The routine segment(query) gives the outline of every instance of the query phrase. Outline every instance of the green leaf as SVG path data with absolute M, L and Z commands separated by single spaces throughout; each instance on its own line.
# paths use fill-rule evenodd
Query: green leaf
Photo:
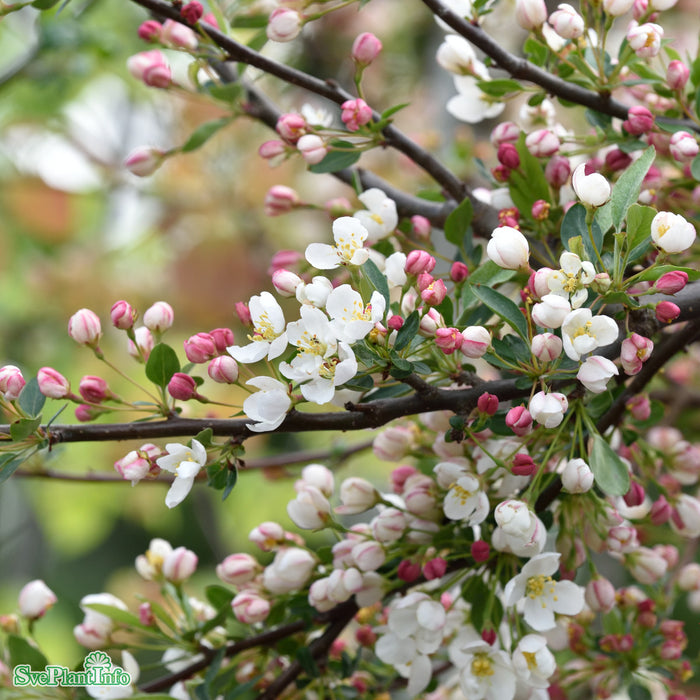
M 586 221 L 586 210 L 583 204 L 577 203 L 568 210 L 564 216 L 561 226 L 561 240 L 566 249 L 570 251 L 569 241 L 577 236 L 581 236 L 587 258 L 592 261 L 598 260 L 594 248 L 591 242 Z M 599 251 L 602 249 L 603 235 L 601 228 L 594 219 L 591 228 L 595 245 Z
M 238 478 L 238 471 L 234 464 L 233 466 L 227 469 L 227 473 L 225 486 L 222 495 L 222 501 L 225 501 L 230 494 L 234 488 L 237 482 Z
M 334 147 L 354 150 L 330 151 L 319 163 L 309 166 L 309 171 L 316 174 L 331 173 L 350 167 L 360 159 L 362 152 L 354 149 L 354 144 L 346 141 L 332 141 L 330 144 L 331 148 Z
M 516 145 L 520 158 L 520 167 L 510 173 L 508 183 L 509 191 L 515 205 L 522 214 L 530 214 L 533 203 L 538 200 L 550 201 L 551 197 L 549 185 L 545 177 L 543 163 L 530 153 L 525 144 L 525 134 L 521 133 Z
M 35 418 L 22 418 L 12 423 L 10 427 L 10 434 L 13 441 L 18 442 L 23 440 L 34 433 L 41 423 L 41 417 L 37 417 Z
M 418 331 L 420 324 L 419 312 L 415 309 L 405 320 L 403 326 L 399 329 L 393 346 L 395 351 L 400 351 L 409 344 Z
M 145 368 L 145 372 L 148 379 L 158 386 L 165 388 L 174 374 L 180 370 L 180 366 L 179 361 L 175 352 L 171 347 L 162 343 L 158 343 L 151 352 Z
M 690 166 L 690 170 L 693 177 L 696 181 L 700 181 L 700 154 L 693 159 Z
M 473 206 L 471 200 L 467 197 L 450 213 L 445 222 L 444 229 L 445 236 L 447 240 L 457 246 L 462 246 L 473 217 Z
M 181 148 L 181 152 L 185 153 L 193 151 L 199 148 L 216 133 L 225 126 L 231 122 L 230 118 L 226 117 L 204 123 L 197 127 L 186 142 Z
M 528 335 L 527 324 L 526 320 L 519 308 L 514 302 L 490 287 L 478 285 L 472 285 L 472 290 L 477 298 L 481 300 L 485 305 L 506 322 L 527 342 Z
M 649 245 L 651 228 L 651 223 L 657 212 L 654 208 L 643 205 L 632 204 L 627 213 L 627 239 L 626 243 L 628 252 L 627 257 L 627 261 L 632 262 L 642 255 Z
M 141 629 L 153 629 L 150 627 L 142 624 L 136 615 L 128 611 L 109 605 L 97 603 L 93 603 L 85 606 L 108 617 L 115 622 L 126 625 L 128 627 L 133 627 Z
M 484 94 L 495 97 L 501 97 L 509 93 L 518 93 L 522 91 L 522 86 L 518 81 L 510 79 L 496 79 L 492 80 L 478 80 L 477 85 Z
M 628 210 L 637 200 L 639 196 L 643 180 L 652 164 L 656 154 L 653 146 L 649 146 L 640 157 L 636 160 L 624 171 L 615 184 L 612 191 L 611 204 L 612 221 L 616 231 L 620 231 Z
M 594 434 L 593 439 L 593 447 L 590 454 L 590 467 L 594 475 L 597 486 L 606 494 L 612 496 L 623 496 L 629 490 L 630 484 L 629 472 L 626 465 L 610 446 L 599 434 Z
M 19 397 L 18 402 L 21 409 L 31 416 L 39 416 L 45 403 L 46 397 L 40 392 L 37 378 L 33 377 L 26 384 L 22 390 Z
M 523 48 L 528 57 L 531 62 L 540 67 L 544 65 L 549 54 L 549 49 L 547 45 L 531 37 L 526 40 Z
M 598 127 L 604 130 L 610 127 L 613 117 L 591 109 L 585 109 L 584 115 L 589 124 L 594 127 Z
M 213 84 L 207 87 L 207 92 L 214 98 L 229 103 L 235 103 L 243 94 L 243 88 L 241 84 L 237 82 L 231 82 L 219 85 Z
M 390 372 L 391 376 L 398 379 L 402 379 L 413 373 L 413 366 L 411 362 L 399 356 L 393 349 L 390 354 L 392 365 Z
M 208 585 L 205 590 L 205 595 L 210 604 L 217 610 L 230 606 L 230 604 L 234 597 L 234 593 L 229 589 L 219 585 Z
M 60 0 L 35 0 L 30 4 L 34 7 L 40 10 L 44 10 L 49 9 L 57 4 Z
M 320 676 L 320 672 L 316 663 L 308 646 L 301 646 L 297 652 L 296 657 L 300 665 L 307 675 L 313 678 L 316 678 Z
M 10 656 L 10 666 L 14 667 L 18 665 L 28 664 L 34 672 L 44 670 L 48 663 L 47 659 L 37 648 L 33 646 L 25 639 L 16 635 L 10 634 L 7 639 L 7 645 Z
M 700 278 L 700 271 L 691 268 L 674 266 L 675 265 L 662 265 L 647 269 L 637 278 L 640 281 L 656 281 L 663 275 L 669 272 L 678 271 L 685 272 L 688 276 L 689 281 L 694 281 Z
M 6 481 L 21 465 L 25 461 L 25 457 L 21 455 L 9 454 L 3 457 L 0 461 L 0 484 Z
M 205 447 L 212 447 L 213 430 L 210 428 L 206 428 L 198 433 L 194 438 L 199 442 Z
M 651 692 L 646 687 L 636 683 L 629 685 L 628 692 L 630 700 L 651 700 L 652 698 Z
M 493 286 L 507 281 L 516 275 L 516 271 L 502 268 L 489 259 L 470 275 L 468 281 L 473 284 L 487 284 Z M 468 285 L 463 288 L 468 291 Z M 465 302 L 463 293 L 463 304 Z
M 389 108 L 380 114 L 380 118 L 382 121 L 386 120 L 393 115 L 406 107 L 410 105 L 410 101 L 405 103 L 402 103 Z
M 251 29 L 254 28 L 263 28 L 267 26 L 269 20 L 267 14 L 245 15 L 241 15 L 235 14 L 231 20 L 231 27 Z
M 361 268 L 370 282 L 375 289 L 380 292 L 384 298 L 386 303 L 386 308 L 388 309 L 390 305 L 390 297 L 388 284 L 386 276 L 379 269 L 372 260 L 367 260 Z

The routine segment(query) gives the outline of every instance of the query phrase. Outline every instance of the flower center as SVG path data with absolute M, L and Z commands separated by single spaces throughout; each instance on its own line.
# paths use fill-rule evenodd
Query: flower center
M 259 341 L 270 342 L 280 335 L 275 331 L 266 311 L 260 315 L 252 336 L 248 336 L 248 339 L 252 341 Z
M 486 652 L 477 652 L 474 656 L 471 665 L 471 674 L 477 677 L 486 677 L 494 675 L 495 671 L 491 660 Z
M 528 668 L 531 670 L 536 670 L 537 666 L 536 656 L 534 652 L 527 652 L 523 651 L 522 653 L 527 663 Z
M 658 227 L 658 233 L 659 237 L 662 237 L 671 227 L 670 225 L 661 223 Z
M 473 493 L 469 491 L 460 485 L 456 483 L 452 488 L 461 505 L 464 506 L 468 500 L 473 496 Z
M 327 350 L 327 346 L 318 338 L 316 334 L 310 335 L 308 331 L 304 331 L 298 343 L 298 347 L 302 353 L 323 356 Z
M 591 336 L 590 329 L 592 326 L 592 321 L 587 321 L 584 325 L 580 326 L 572 335 L 573 338 L 577 338 L 586 335 Z
M 533 600 L 548 593 L 552 596 L 555 592 L 555 583 L 551 576 L 547 576 L 540 574 L 540 575 L 529 577 L 527 581 L 526 590 L 526 595 Z M 542 608 L 546 607 L 545 601 L 542 601 Z M 553 599 L 556 600 L 556 595 Z
M 382 218 L 379 214 L 374 213 L 372 214 L 371 214 L 370 218 L 374 220 L 377 224 L 381 225 L 385 224 Z
M 349 241 L 343 236 L 338 237 L 336 248 L 338 255 L 342 262 L 350 262 L 354 254 L 361 246 L 361 242 L 357 240 L 354 232 L 350 237 Z

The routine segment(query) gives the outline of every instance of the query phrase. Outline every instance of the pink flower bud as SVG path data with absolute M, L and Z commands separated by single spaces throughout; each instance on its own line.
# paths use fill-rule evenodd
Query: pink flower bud
M 558 155 L 554 155 L 547 163 L 545 167 L 545 176 L 549 184 L 556 189 L 559 189 L 568 182 L 571 174 L 571 166 L 568 158 Z
M 362 98 L 345 101 L 341 106 L 341 119 L 346 126 L 351 131 L 356 131 L 362 126 L 371 121 L 372 117 L 372 110 Z
M 510 169 L 517 169 L 520 165 L 520 157 L 516 147 L 511 142 L 504 142 L 499 145 L 497 154 L 498 162 Z
M 20 369 L 13 365 L 6 365 L 0 368 L 0 392 L 5 400 L 10 401 L 17 399 L 26 383 Z
M 650 110 L 642 106 L 632 106 L 628 112 L 628 118 L 622 124 L 623 128 L 631 135 L 638 135 L 645 134 L 652 130 L 654 126 L 654 117 Z
M 162 572 L 165 579 L 173 583 L 179 583 L 184 581 L 191 576 L 195 572 L 198 562 L 198 558 L 196 554 L 182 546 L 174 549 L 165 556 L 162 567 Z
M 197 36 L 193 30 L 179 22 L 169 19 L 164 22 L 161 34 L 161 40 L 165 43 L 171 46 L 192 51 L 198 47 L 198 40 Z
M 407 582 L 412 582 L 419 578 L 421 572 L 421 568 L 420 564 L 406 559 L 399 563 L 397 571 L 397 577 L 401 580 Z
M 261 144 L 258 150 L 258 154 L 263 158 L 267 160 L 272 160 L 284 155 L 287 151 L 287 147 L 284 142 L 277 140 L 268 140 Z
M 669 87 L 673 90 L 683 90 L 689 78 L 690 72 L 687 66 L 681 60 L 673 60 L 668 64 L 666 78 Z
M 24 617 L 30 620 L 36 620 L 43 616 L 53 605 L 57 601 L 57 597 L 48 587 L 43 580 L 37 579 L 26 584 L 21 590 L 19 594 L 18 603 L 20 614 Z
M 266 195 L 264 203 L 264 211 L 266 216 L 277 216 L 291 212 L 300 204 L 300 199 L 298 194 L 292 188 L 281 185 L 275 185 L 269 189 Z
M 511 173 L 511 169 L 506 166 L 502 164 L 500 164 L 491 169 L 491 173 L 493 177 L 496 182 L 501 183 L 507 183 L 510 177 Z M 511 225 L 509 222 L 507 225 Z
M 626 169 L 631 164 L 632 160 L 630 156 L 618 148 L 614 148 L 607 153 L 605 157 L 605 164 L 610 170 L 614 172 Z
M 646 58 L 654 57 L 659 54 L 662 39 L 664 34 L 664 30 L 660 25 L 652 23 L 647 23 L 639 25 L 635 22 L 628 30 L 626 37 L 630 47 L 639 57 Z
M 651 523 L 656 526 L 661 525 L 669 521 L 672 515 L 673 510 L 670 504 L 662 494 L 654 503 L 653 503 L 649 514 Z
M 499 124 L 493 129 L 490 136 L 490 140 L 494 147 L 497 148 L 504 143 L 516 143 L 520 135 L 520 129 L 518 125 L 513 122 L 507 121 Z
M 40 392 L 49 398 L 60 399 L 67 396 L 70 392 L 70 385 L 67 379 L 53 368 L 47 367 L 43 367 L 38 371 L 37 378 Z
M 651 408 L 648 396 L 639 394 L 633 397 L 626 402 L 626 407 L 630 412 L 635 420 L 643 421 L 649 419 L 651 412 Z
M 565 4 L 560 4 L 557 10 L 550 15 L 548 21 L 550 25 L 559 36 L 565 39 L 573 39 L 582 36 L 585 28 L 584 20 L 571 5 Z
M 604 9 L 607 14 L 615 17 L 623 15 L 631 9 L 634 3 L 634 0 L 603 0 L 602 4 Z
M 140 80 L 149 86 L 161 88 L 166 88 L 170 86 L 172 78 L 170 69 L 164 55 L 158 50 L 143 52 L 130 57 L 127 61 L 127 67 L 132 76 Z
M 436 306 L 442 303 L 447 293 L 447 291 L 444 282 L 440 279 L 434 281 L 421 291 L 420 296 L 425 303 L 431 306 Z
M 462 353 L 467 357 L 474 359 L 483 356 L 489 349 L 491 342 L 491 337 L 489 332 L 483 326 L 469 326 L 462 333 L 464 340 L 460 348 Z
M 523 436 L 529 433 L 532 429 L 533 419 L 526 407 L 521 405 L 511 408 L 506 415 L 505 423 L 517 436 Z
M 637 374 L 642 369 L 642 363 L 648 359 L 654 347 L 653 342 L 649 339 L 633 332 L 630 337 L 622 341 L 620 354 L 622 366 L 625 372 L 629 375 Z
M 153 612 L 152 606 L 150 602 L 144 602 L 139 605 L 138 614 L 139 621 L 141 625 L 148 626 L 155 626 L 156 622 L 156 618 Z
M 485 392 L 480 395 L 477 401 L 477 407 L 480 412 L 492 416 L 497 412 L 499 404 L 498 396 Z
M 655 289 L 660 293 L 672 295 L 681 290 L 686 286 L 688 279 L 687 273 L 679 270 L 675 270 L 664 274 L 654 284 Z
M 471 544 L 470 552 L 476 563 L 482 563 L 488 560 L 490 555 L 490 545 L 485 540 L 478 540 Z
M 434 336 L 438 328 L 445 327 L 444 320 L 438 311 L 432 308 L 420 319 L 419 333 L 427 337 L 431 337 Z
M 233 384 L 238 380 L 239 372 L 237 363 L 235 359 L 227 355 L 222 355 L 211 360 L 208 366 L 208 374 L 211 379 L 218 383 L 224 383 Z
M 427 218 L 420 215 L 413 215 L 411 219 L 412 230 L 415 236 L 421 239 L 429 239 L 431 234 L 432 227 L 430 222 Z
M 210 12 L 203 15 L 202 21 L 210 25 L 215 28 L 219 29 L 219 25 L 217 19 L 213 13 Z
M 614 608 L 616 603 L 615 589 L 612 583 L 603 577 L 599 577 L 590 581 L 586 587 L 585 592 L 585 600 L 593 612 L 608 612 Z
M 244 302 L 235 302 L 235 311 L 241 323 L 245 326 L 252 327 L 252 319 L 248 305 Z
M 162 301 L 158 301 L 151 306 L 144 314 L 143 319 L 145 326 L 152 332 L 156 332 L 160 333 L 165 331 L 171 327 L 174 319 L 174 313 L 172 307 L 166 302 Z
M 450 279 L 457 284 L 461 283 L 468 277 L 469 273 L 468 268 L 466 264 L 460 261 L 456 261 L 451 265 L 450 275 Z
M 121 300 L 114 303 L 110 312 L 111 321 L 115 328 L 122 330 L 126 330 L 132 328 L 137 317 L 137 313 L 133 307 L 126 301 Z
M 536 473 L 538 468 L 531 456 L 521 453 L 516 453 L 514 457 L 512 466 L 511 467 L 511 473 L 518 476 L 530 476 Z
M 256 559 L 250 555 L 245 553 L 237 553 L 227 556 L 221 563 L 216 566 L 216 575 L 224 582 L 240 588 L 245 584 L 251 581 L 262 571 L 262 567 Z
M 189 24 L 196 24 L 203 16 L 204 12 L 202 4 L 196 0 L 192 0 L 181 7 L 180 12 L 181 17 Z
M 213 338 L 216 349 L 219 354 L 225 354 L 228 347 L 234 344 L 235 340 L 233 331 L 229 328 L 225 328 L 216 328 L 210 331 L 209 335 Z
M 624 500 L 627 506 L 632 507 L 641 505 L 644 501 L 646 494 L 642 485 L 635 481 L 632 481 L 628 492 L 623 497 Z
M 388 318 L 387 323 L 387 327 L 391 330 L 398 331 L 404 324 L 404 319 L 399 315 L 394 314 Z
M 303 25 L 303 19 L 300 13 L 290 8 L 282 7 L 277 7 L 269 16 L 266 31 L 267 37 L 271 40 L 277 42 L 287 42 L 292 40 L 298 36 Z
M 124 457 L 118 460 L 114 464 L 114 468 L 125 480 L 129 480 L 134 484 L 152 474 L 153 463 L 149 459 L 143 449 L 137 451 L 133 450 Z
M 539 199 L 534 202 L 531 209 L 531 214 L 534 219 L 538 221 L 543 221 L 549 218 L 550 211 L 551 207 L 550 203 L 545 200 Z
M 134 175 L 141 177 L 146 177 L 151 175 L 158 169 L 165 159 L 166 153 L 160 149 L 144 146 L 133 150 L 127 157 L 124 162 L 124 167 Z
M 139 360 L 147 360 L 155 344 L 155 341 L 149 329 L 144 326 L 134 329 L 135 342 L 128 340 L 128 351 L 131 356 Z
M 218 352 L 214 339 L 209 333 L 200 332 L 190 337 L 183 343 L 186 356 L 189 361 L 196 364 L 206 362 L 216 356 Z
M 252 530 L 249 535 L 249 540 L 256 545 L 263 551 L 270 551 L 277 545 L 282 544 L 285 540 L 285 531 L 277 522 L 265 521 Z
M 86 375 L 80 380 L 79 389 L 79 393 L 87 402 L 94 403 L 100 403 L 111 395 L 106 381 L 100 377 L 96 376 Z
M 276 269 L 272 275 L 272 283 L 276 290 L 281 296 L 288 297 L 294 296 L 299 285 L 303 283 L 303 280 L 296 274 L 285 269 Z
M 544 0 L 516 0 L 515 15 L 516 21 L 523 29 L 530 30 L 536 29 L 542 26 L 547 18 L 547 9 Z
M 81 422 L 89 422 L 96 419 L 98 417 L 104 412 L 102 408 L 86 404 L 79 404 L 75 409 L 74 413 L 77 420 Z
M 661 323 L 670 323 L 680 316 L 681 310 L 676 304 L 666 301 L 662 301 L 657 304 L 655 308 L 655 313 L 657 320 Z
M 275 127 L 276 131 L 283 139 L 289 143 L 296 143 L 302 135 L 307 134 L 307 125 L 306 121 L 300 114 L 294 113 L 287 113 L 281 115 L 278 120 Z
M 82 309 L 77 312 L 69 319 L 68 328 L 68 332 L 71 338 L 79 344 L 89 347 L 96 348 L 101 336 L 101 325 L 99 317 L 89 309 Z
M 323 160 L 327 154 L 328 150 L 324 141 L 320 136 L 313 134 L 305 134 L 298 139 L 297 144 L 297 148 L 306 162 L 311 165 L 317 164 Z
M 700 150 L 696 138 L 688 132 L 684 131 L 677 131 L 671 137 L 669 146 L 671 154 L 676 161 L 683 162 L 691 160 L 697 155 Z
M 700 564 L 695 562 L 691 562 L 682 567 L 678 574 L 677 582 L 680 589 L 686 592 L 694 591 L 700 589 Z
M 563 347 L 562 340 L 557 336 L 551 333 L 544 333 L 535 335 L 532 340 L 531 347 L 533 355 L 543 362 L 550 362 L 560 357 Z
M 561 145 L 559 139 L 554 132 L 548 129 L 539 129 L 527 135 L 525 143 L 528 150 L 533 156 L 540 157 L 549 157 L 557 153 Z
M 421 250 L 414 250 L 407 254 L 405 267 L 405 271 L 410 274 L 417 276 L 423 273 L 431 273 L 437 263 L 434 257 L 425 251 Z
M 174 398 L 178 400 L 186 401 L 191 399 L 197 395 L 197 385 L 195 380 L 191 376 L 177 371 L 171 378 L 167 386 L 168 393 Z
M 254 591 L 242 591 L 235 596 L 231 603 L 234 614 L 238 621 L 244 624 L 253 624 L 264 621 L 270 613 L 271 607 L 270 602 Z
M 575 192 L 579 199 L 586 205 L 593 207 L 598 207 L 607 202 L 611 195 L 611 186 L 604 176 L 596 172 L 587 173 L 587 165 L 582 163 L 577 167 L 572 175 L 572 185 Z
M 378 38 L 369 32 L 365 32 L 357 36 L 353 43 L 351 52 L 352 58 L 355 62 L 361 66 L 366 66 L 372 63 L 378 56 L 382 49 L 382 43 Z
M 436 557 L 431 559 L 425 563 L 422 570 L 424 577 L 428 580 L 441 579 L 444 575 L 447 568 L 447 564 L 446 560 L 440 557 Z
M 160 23 L 154 20 L 147 20 L 140 25 L 138 31 L 138 36 L 143 40 L 149 42 L 156 42 L 160 41 L 162 26 Z
M 348 199 L 344 197 L 337 197 L 327 201 L 324 205 L 324 209 L 333 220 L 342 216 L 351 216 L 354 210 Z

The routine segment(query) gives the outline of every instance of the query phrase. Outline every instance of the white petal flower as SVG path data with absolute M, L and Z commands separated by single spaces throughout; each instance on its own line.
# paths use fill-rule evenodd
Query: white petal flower
M 205 464 L 207 460 L 206 448 L 198 441 L 192 438 L 190 447 L 177 443 L 166 444 L 167 455 L 159 458 L 155 461 L 160 468 L 175 474 L 176 476 L 166 496 L 165 502 L 168 507 L 172 508 L 182 502 L 191 489 L 195 478 L 199 471 Z
M 245 363 L 256 362 L 266 357 L 270 360 L 280 356 L 286 348 L 287 342 L 284 314 L 276 299 L 269 292 L 263 291 L 260 295 L 251 297 L 249 304 L 249 308 L 254 328 L 253 333 L 249 338 L 252 342 L 246 346 L 231 346 L 226 349 L 238 362 Z
M 487 495 L 481 490 L 479 480 L 469 474 L 458 479 L 451 487 L 444 500 L 443 507 L 446 517 L 452 520 L 466 521 L 469 526 L 477 525 L 485 520 L 489 511 L 489 501 Z
M 477 84 L 477 79 L 470 76 L 455 76 L 454 81 L 458 94 L 450 99 L 446 106 L 447 111 L 457 119 L 471 124 L 475 124 L 487 119 L 493 118 L 501 114 L 505 107 L 505 101 L 493 101 L 481 91 Z
M 288 394 L 287 386 L 281 382 L 269 377 L 256 377 L 245 383 L 261 390 L 246 399 L 243 404 L 243 411 L 254 423 L 247 424 L 248 428 L 255 432 L 261 432 L 274 430 L 283 422 L 291 405 L 291 400 Z
M 568 401 L 565 395 L 558 392 L 547 393 L 540 391 L 535 394 L 529 402 L 528 409 L 534 420 L 548 428 L 554 428 L 561 424 L 564 414 L 568 408 Z
M 589 261 L 582 261 L 578 255 L 570 252 L 564 252 L 560 258 L 561 269 L 552 271 L 547 280 L 551 293 L 570 299 L 572 308 L 579 308 L 587 299 L 587 287 L 595 278 L 596 273 L 593 264 Z
M 651 237 L 654 243 L 665 252 L 670 253 L 676 253 L 685 251 L 692 245 L 696 237 L 695 227 L 680 215 L 669 212 L 660 212 L 655 215 L 651 225 Z
M 572 185 L 577 196 L 584 204 L 595 207 L 601 206 L 610 198 L 611 192 L 611 186 L 604 176 L 598 173 L 594 173 L 586 175 L 585 170 L 586 164 L 581 164 L 575 170 L 572 176 Z
M 309 304 L 319 308 L 324 308 L 328 297 L 333 288 L 332 282 L 328 278 L 320 276 L 314 276 L 311 283 L 307 283 L 301 282 L 296 288 L 295 292 L 297 300 L 303 304 Z
M 351 344 L 367 336 L 377 323 L 383 318 L 386 305 L 384 297 L 378 292 L 373 292 L 369 304 L 364 305 L 361 295 L 348 284 L 344 284 L 333 290 L 327 300 L 326 309 L 331 318 L 331 326 L 338 339 Z
M 369 236 L 367 229 L 357 218 L 345 216 L 334 220 L 332 227 L 336 246 L 320 243 L 310 243 L 305 252 L 305 256 L 308 262 L 317 269 L 323 269 L 327 270 L 334 269 L 342 265 L 363 265 L 367 260 L 370 252 L 362 246 Z
M 501 226 L 494 229 L 487 245 L 487 256 L 500 267 L 514 270 L 527 269 L 529 265 L 529 245 L 527 240 L 521 232 L 511 226 Z
M 513 653 L 513 665 L 519 678 L 531 687 L 547 689 L 550 685 L 549 680 L 556 670 L 556 661 L 553 654 L 547 647 L 547 640 L 543 636 L 535 634 L 529 634 L 522 637 Z
M 580 360 L 581 356 L 589 353 L 600 347 L 611 344 L 617 339 L 619 332 L 616 322 L 611 317 L 600 315 L 593 317 L 591 310 L 587 308 L 578 308 L 569 313 L 562 323 L 562 336 L 564 350 L 568 357 L 574 360 Z
M 436 59 L 439 65 L 446 70 L 457 75 L 474 75 L 484 79 L 488 79 L 488 72 L 484 64 L 478 60 L 472 46 L 464 37 L 454 34 L 448 34 L 444 39 L 437 52 Z
M 381 189 L 371 188 L 359 195 L 358 199 L 365 205 L 366 209 L 355 212 L 353 218 L 357 219 L 364 227 L 368 233 L 367 241 L 372 244 L 388 236 L 395 230 L 398 223 L 398 216 L 395 202 L 387 196 Z
M 581 366 L 577 374 L 577 379 L 590 391 L 594 393 L 602 393 L 607 387 L 607 383 L 611 377 L 619 374 L 619 370 L 612 361 L 604 357 L 595 355 L 588 358 Z
M 584 608 L 584 589 L 570 581 L 555 581 L 552 577 L 559 567 L 560 553 L 543 553 L 532 558 L 523 567 L 521 572 L 507 583 L 504 592 L 505 605 L 512 606 L 524 599 L 523 612 L 525 620 L 536 631 L 544 631 L 555 628 L 555 614 L 576 615 Z
M 295 499 L 289 502 L 287 506 L 287 512 L 292 521 L 300 528 L 313 530 L 323 527 L 327 521 L 329 516 L 331 507 L 327 499 L 317 487 L 305 483 L 298 491 Z
M 465 664 L 460 670 L 459 679 L 461 689 L 465 696 L 471 700 L 511 700 L 515 696 L 516 684 L 516 679 L 510 658 L 504 651 L 496 649 L 482 640 L 468 644 L 461 650 Z

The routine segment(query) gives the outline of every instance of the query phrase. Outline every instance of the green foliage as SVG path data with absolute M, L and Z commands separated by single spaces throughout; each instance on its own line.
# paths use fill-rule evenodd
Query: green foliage
M 148 379 L 161 388 L 165 388 L 175 373 L 180 371 L 180 364 L 176 353 L 170 346 L 163 343 L 159 343 L 152 350 L 147 361 L 145 371 Z
M 447 240 L 457 246 L 463 245 L 466 236 L 473 217 L 473 206 L 471 200 L 467 197 L 450 213 L 445 222 L 444 229 L 445 236 Z
M 507 323 L 527 342 L 528 336 L 527 321 L 518 306 L 511 300 L 495 290 L 483 285 L 478 285 L 471 284 L 473 294 L 490 309 Z
M 650 145 L 638 159 L 624 171 L 613 187 L 611 198 L 611 206 L 612 222 L 616 231 L 620 231 L 628 210 L 638 199 L 642 182 L 653 162 L 655 157 L 655 148 Z
M 220 130 L 231 122 L 230 118 L 223 118 L 207 122 L 198 126 L 185 143 L 180 149 L 184 154 L 195 150 L 202 146 L 214 135 Z
M 362 152 L 356 149 L 352 143 L 341 140 L 332 140 L 329 145 L 332 148 L 344 149 L 342 150 L 330 150 L 324 158 L 319 163 L 309 166 L 309 171 L 316 174 L 333 173 L 351 166 L 360 159 Z
M 593 447 L 590 453 L 589 465 L 594 475 L 596 484 L 607 496 L 623 496 L 630 488 L 630 479 L 627 466 L 605 440 L 598 434 L 593 434 Z
M 46 397 L 40 392 L 37 378 L 33 377 L 27 382 L 22 391 L 18 400 L 20 408 L 30 416 L 40 416 L 45 403 Z
M 375 289 L 384 297 L 386 304 L 386 308 L 388 309 L 390 305 L 390 297 L 388 284 L 386 276 L 379 269 L 372 260 L 367 260 L 364 264 L 362 268 L 365 275 Z

